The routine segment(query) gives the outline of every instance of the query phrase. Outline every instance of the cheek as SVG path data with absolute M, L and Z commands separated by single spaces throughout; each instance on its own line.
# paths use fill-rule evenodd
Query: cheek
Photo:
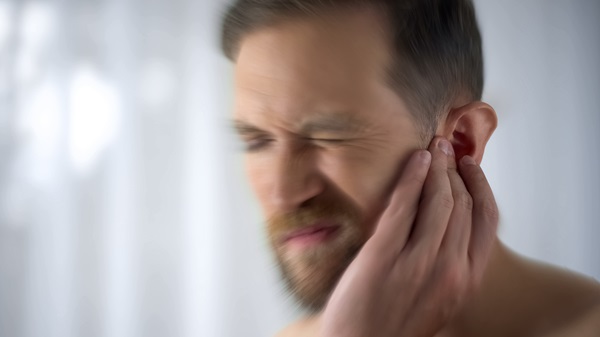
M 269 193 L 268 183 L 269 182 L 265 180 L 266 176 L 265 171 L 259 161 L 247 158 L 245 160 L 245 169 L 248 180 L 252 189 L 260 204 L 264 211 L 269 211 L 265 208 L 268 206 L 266 201 Z
M 398 155 L 393 155 L 389 155 L 375 156 L 371 155 L 362 157 L 352 157 L 348 158 L 342 157 L 330 158 L 323 161 L 321 170 L 336 187 L 353 201 L 367 217 L 377 210 L 385 201 L 389 187 L 399 168 L 398 161 Z
M 417 147 L 407 145 L 406 148 L 396 149 L 397 152 L 387 151 L 374 151 L 357 156 L 356 154 L 347 157 L 341 156 L 334 156 L 327 158 L 321 158 L 321 170 L 335 186 L 355 203 L 360 209 L 365 218 L 365 234 L 368 238 L 374 229 L 376 222 L 383 211 L 394 186 L 410 156 Z

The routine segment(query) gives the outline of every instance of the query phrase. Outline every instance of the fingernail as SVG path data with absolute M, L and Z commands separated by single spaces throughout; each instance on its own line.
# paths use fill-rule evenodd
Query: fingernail
M 461 162 L 464 165 L 477 165 L 477 164 L 473 158 L 470 156 L 466 155 L 462 157 Z
M 446 140 L 445 139 L 441 139 L 438 143 L 438 148 L 442 150 L 447 156 L 453 156 L 454 152 L 453 151 L 452 145 Z
M 431 159 L 431 154 L 429 151 L 423 150 L 418 154 L 419 159 L 420 159 L 422 164 L 429 164 L 429 163 Z

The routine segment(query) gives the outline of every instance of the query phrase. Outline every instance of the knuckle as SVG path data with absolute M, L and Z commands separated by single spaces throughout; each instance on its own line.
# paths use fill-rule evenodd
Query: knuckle
M 439 205 L 443 208 L 447 210 L 452 210 L 454 207 L 454 199 L 451 193 L 443 192 L 437 194 L 434 198 L 434 202 Z
M 497 223 L 499 220 L 499 212 L 496 204 L 494 200 L 490 198 L 486 198 L 482 203 L 482 209 L 484 214 L 489 221 L 493 223 Z
M 415 172 L 408 179 L 410 184 L 420 186 L 424 185 L 426 181 L 427 176 L 426 175 L 419 172 Z
M 414 218 L 417 210 L 413 209 L 403 202 L 395 202 L 396 207 L 387 209 L 382 216 L 379 223 L 389 222 L 393 223 L 404 222 L 404 219 L 409 219 Z
M 455 266 L 450 266 L 452 267 L 447 267 L 442 279 L 443 279 L 444 284 L 449 293 L 456 293 L 463 288 L 463 276 L 461 270 Z
M 448 293 L 453 293 L 459 290 L 464 286 L 465 280 L 464 270 L 461 267 L 460 263 L 453 258 L 449 258 L 444 261 L 440 267 L 440 280 Z
M 464 274 L 462 269 L 457 267 L 447 269 L 443 277 L 444 286 L 443 284 L 445 296 L 447 302 L 451 307 L 455 307 L 465 298 L 469 288 L 466 275 Z
M 391 211 L 390 215 L 391 215 L 393 219 L 400 219 L 404 217 L 409 214 L 411 210 L 409 206 L 406 201 L 402 200 L 400 200 L 401 196 L 397 196 L 398 201 L 396 199 L 394 204 L 397 206 Z
M 469 193 L 464 191 L 460 191 L 462 192 L 457 192 L 454 196 L 454 200 L 456 204 L 460 205 L 463 208 L 469 211 L 473 210 L 473 199 Z

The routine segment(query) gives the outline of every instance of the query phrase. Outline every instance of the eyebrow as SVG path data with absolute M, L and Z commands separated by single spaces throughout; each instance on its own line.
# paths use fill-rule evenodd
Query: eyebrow
M 266 133 L 266 132 L 250 124 L 240 120 L 235 120 L 231 123 L 233 124 L 233 128 L 236 133 L 241 136 L 254 135 L 252 134 Z
M 302 134 L 311 134 L 319 132 L 338 132 L 349 133 L 356 132 L 366 127 L 365 122 L 348 113 L 322 113 L 302 126 L 301 131 Z
M 366 128 L 366 122 L 347 113 L 321 113 L 301 126 L 299 133 L 304 135 L 308 135 L 321 132 L 354 133 Z M 263 134 L 267 132 L 253 125 L 241 120 L 233 120 L 233 129 L 241 136 L 246 136 L 250 135 Z

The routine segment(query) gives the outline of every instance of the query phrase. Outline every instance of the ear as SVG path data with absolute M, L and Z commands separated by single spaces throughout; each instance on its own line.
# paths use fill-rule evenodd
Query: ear
M 445 120 L 439 126 L 436 134 L 444 137 L 450 141 L 453 146 L 457 160 L 466 155 L 473 157 L 477 163 L 481 163 L 486 145 L 497 126 L 497 115 L 493 108 L 488 104 L 481 102 L 472 102 L 457 108 L 452 108 L 449 112 Z

